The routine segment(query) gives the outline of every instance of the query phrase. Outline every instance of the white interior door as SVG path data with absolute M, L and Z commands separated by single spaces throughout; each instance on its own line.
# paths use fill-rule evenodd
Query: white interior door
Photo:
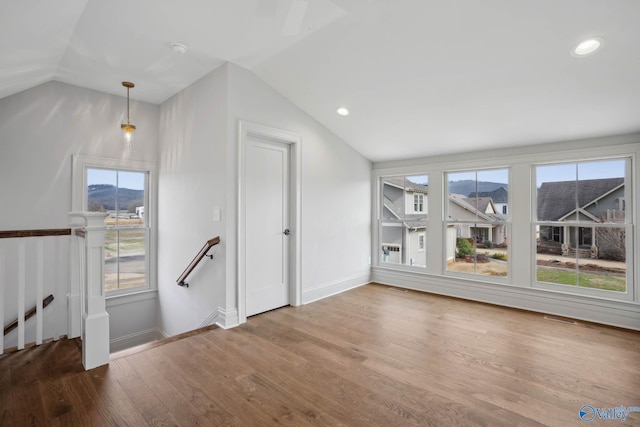
M 289 145 L 253 136 L 248 136 L 245 153 L 246 157 L 245 173 L 246 185 L 245 201 L 246 207 L 246 239 L 245 252 L 246 262 L 245 266 L 246 282 L 246 316 L 252 315 L 290 304 L 289 273 L 290 229 L 290 149 Z

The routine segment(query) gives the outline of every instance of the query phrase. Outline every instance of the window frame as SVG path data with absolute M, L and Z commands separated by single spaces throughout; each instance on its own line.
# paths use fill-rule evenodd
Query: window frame
M 416 213 L 424 213 L 424 194 L 420 193 L 414 193 L 413 196 L 414 196 L 414 200 L 413 207 L 414 207 L 413 212 Z M 419 207 L 419 209 L 416 208 Z
M 634 192 L 635 176 L 633 169 L 635 162 L 635 155 L 622 153 L 618 155 L 581 157 L 564 157 L 558 160 L 552 161 L 531 162 L 531 201 L 530 205 L 531 213 L 531 228 L 532 232 L 531 243 L 531 288 L 540 289 L 572 295 L 594 297 L 607 300 L 624 301 L 634 301 L 635 289 L 639 286 L 635 280 L 635 262 L 634 241 L 635 213 L 625 202 L 625 222 L 620 224 L 610 223 L 590 223 L 583 221 L 540 221 L 537 217 L 537 167 L 541 166 L 564 165 L 621 160 L 625 160 L 624 195 L 624 200 L 633 200 L 632 207 L 638 202 L 633 197 Z M 589 227 L 597 229 L 611 228 L 625 230 L 626 290 L 623 292 L 575 286 L 546 282 L 538 282 L 537 277 L 537 244 L 535 236 L 536 230 L 541 226 L 559 227 L 563 235 L 565 227 L 576 228 L 576 238 L 579 238 L 579 228 Z
M 87 169 L 95 169 L 112 170 L 116 171 L 145 173 L 145 227 L 146 231 L 145 248 L 145 286 L 140 286 L 108 291 L 104 290 L 106 298 L 120 297 L 145 292 L 157 290 L 156 259 L 157 226 L 156 221 L 157 203 L 156 180 L 156 167 L 153 163 L 124 159 L 117 159 L 78 155 L 72 155 L 72 211 L 85 213 L 88 209 L 87 202 Z
M 384 208 L 384 178 L 403 178 L 403 182 L 407 177 L 418 176 L 426 176 L 429 181 L 429 174 L 421 170 L 419 170 L 414 173 L 410 172 L 402 173 L 392 173 L 376 176 L 376 192 L 377 196 L 373 200 L 376 205 L 375 214 L 375 237 L 371 240 L 375 243 L 374 258 L 374 265 L 377 267 L 421 273 L 426 273 L 428 268 L 428 255 L 426 247 L 426 237 L 429 227 L 429 213 L 424 209 L 425 203 L 424 193 L 419 195 L 423 196 L 422 202 L 423 212 L 418 212 L 412 211 L 407 213 L 407 201 L 403 200 L 404 215 L 411 214 L 424 214 L 425 219 L 419 221 L 424 223 L 425 230 L 417 233 L 424 234 L 425 249 L 416 251 L 425 255 L 424 261 L 425 265 L 421 266 L 384 261 L 381 255 L 382 250 L 382 246 L 396 246 L 398 245 L 387 243 L 382 241 L 382 229 L 383 223 L 396 224 L 402 228 L 405 221 L 404 217 L 396 219 L 384 219 L 382 215 Z M 402 259 L 402 246 L 399 250 Z M 410 207 L 414 207 L 414 203 L 411 203 Z
M 543 311 L 553 307 L 557 314 L 570 315 L 578 313 L 586 320 L 633 327 L 638 326 L 633 317 L 640 306 L 640 233 L 637 229 L 640 219 L 638 208 L 640 201 L 640 169 L 638 163 L 640 152 L 640 135 L 633 134 L 558 142 L 542 145 L 530 145 L 479 151 L 471 153 L 439 155 L 373 163 L 370 183 L 372 200 L 370 213 L 372 232 L 370 252 L 372 280 L 382 283 L 390 283 L 408 288 L 489 302 L 514 307 Z M 632 163 L 631 171 L 632 181 L 627 187 L 633 198 L 626 200 L 626 215 L 632 215 L 634 227 L 626 233 L 627 245 L 633 249 L 633 260 L 629 258 L 633 268 L 633 281 L 628 283 L 629 300 L 611 299 L 604 295 L 581 295 L 556 289 L 545 289 L 534 284 L 535 228 L 532 224 L 531 210 L 535 195 L 535 185 L 531 181 L 532 165 L 603 159 L 629 157 Z M 513 264 L 509 282 L 501 282 L 494 277 L 454 276 L 445 274 L 446 263 L 443 257 L 443 194 L 446 184 L 443 180 L 443 172 L 449 170 L 496 169 L 507 166 L 511 171 L 511 193 L 508 212 L 511 218 L 511 228 L 507 230 L 510 246 L 509 257 Z M 427 241 L 427 272 L 404 271 L 378 263 L 378 253 L 379 185 L 380 177 L 398 175 L 416 175 L 429 174 L 429 235 Z
M 474 172 L 476 175 L 476 183 L 478 180 L 478 173 L 490 171 L 503 170 L 507 171 L 507 182 L 509 190 L 507 196 L 507 207 L 511 200 L 512 182 L 512 175 L 511 166 L 498 165 L 493 166 L 458 169 L 445 169 L 442 173 L 443 176 L 444 190 L 442 194 L 442 218 L 443 236 L 442 247 L 443 257 L 442 274 L 446 276 L 485 281 L 489 278 L 494 282 L 498 284 L 512 284 L 512 264 L 511 260 L 512 242 L 508 242 L 507 249 L 507 272 L 506 276 L 497 276 L 475 273 L 462 272 L 448 269 L 448 263 L 447 259 L 448 249 L 448 235 L 447 231 L 450 224 L 461 224 L 466 225 L 472 228 L 477 228 L 475 224 L 494 224 L 499 222 L 479 221 L 477 216 L 475 221 L 465 220 L 449 220 L 449 175 L 457 173 L 467 173 Z M 513 234 L 511 231 L 513 219 L 511 213 L 503 214 L 507 219 L 501 223 L 505 225 L 504 235 L 505 239 Z M 461 237 L 460 227 L 456 227 L 456 240 Z M 478 248 L 474 244 L 474 251 Z M 456 250 L 454 247 L 454 254 Z

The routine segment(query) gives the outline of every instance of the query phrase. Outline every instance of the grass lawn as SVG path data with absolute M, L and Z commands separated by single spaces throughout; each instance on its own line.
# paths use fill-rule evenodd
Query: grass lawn
M 576 275 L 579 281 L 578 286 L 583 287 L 625 292 L 626 288 L 626 279 L 623 277 L 617 277 L 603 274 L 581 273 L 578 275 L 574 272 L 560 269 L 548 268 L 538 268 L 536 274 L 538 282 L 545 282 L 576 286 Z
M 120 255 L 123 256 L 130 254 L 137 254 L 145 252 L 145 240 L 146 230 L 142 229 L 130 229 L 128 230 L 120 230 L 119 243 Z M 118 239 L 117 232 L 109 229 L 105 234 L 105 245 L 104 245 L 107 256 L 115 256 L 118 252 Z

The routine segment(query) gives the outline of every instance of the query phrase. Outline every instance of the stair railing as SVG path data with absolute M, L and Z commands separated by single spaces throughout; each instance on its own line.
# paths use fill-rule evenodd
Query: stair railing
M 177 284 L 184 287 L 190 287 L 185 281 L 189 275 L 195 268 L 206 255 L 212 259 L 213 259 L 213 255 L 207 255 L 208 251 L 214 246 L 220 243 L 220 238 L 217 236 L 207 241 L 198 253 L 193 259 L 177 280 Z
M 6 309 L 16 313 L 16 320 L 4 328 L 4 333 L 0 338 L 0 355 L 5 351 L 5 336 L 17 329 L 17 332 L 10 336 L 8 342 L 15 342 L 15 349 L 21 350 L 30 345 L 39 345 L 50 339 L 56 340 L 67 333 L 67 326 L 64 321 L 64 312 L 67 307 L 63 304 L 53 304 L 45 326 L 43 309 L 53 301 L 54 296 L 64 296 L 67 291 L 66 285 L 57 274 L 60 260 L 57 256 L 71 232 L 71 228 L 58 229 L 8 230 L 0 231 L 0 319 L 4 319 Z M 30 311 L 24 311 L 30 295 L 35 297 L 35 305 Z M 35 331 L 28 329 L 26 321 L 35 315 Z M 44 298 L 45 278 L 52 281 L 47 283 L 47 288 L 54 291 L 49 297 Z M 26 340 L 33 341 L 26 344 Z M 45 248 L 47 256 L 45 260 Z

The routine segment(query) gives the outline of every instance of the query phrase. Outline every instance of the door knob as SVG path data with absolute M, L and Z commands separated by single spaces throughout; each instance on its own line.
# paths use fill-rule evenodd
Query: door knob
M 287 236 L 290 235 L 290 231 L 289 229 L 285 229 L 283 233 L 283 234 Z

